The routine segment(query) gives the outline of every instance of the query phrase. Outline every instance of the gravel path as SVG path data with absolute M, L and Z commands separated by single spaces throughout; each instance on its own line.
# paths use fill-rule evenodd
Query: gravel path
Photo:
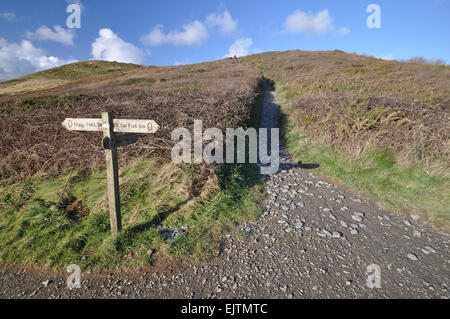
M 82 288 L 69 290 L 65 284 L 66 278 L 58 275 L 45 275 L 9 267 L 0 269 L 0 298 L 244 298 L 449 298 L 449 235 L 431 226 L 416 216 L 412 217 L 391 213 L 378 209 L 376 205 L 342 188 L 314 175 L 313 171 L 291 164 L 287 153 L 282 149 L 280 172 L 266 179 L 265 214 L 256 223 L 239 225 L 240 229 L 249 235 L 244 239 L 234 239 L 230 235 L 217 259 L 200 266 L 191 266 L 174 275 L 160 274 L 133 276 L 112 274 L 88 279 L 82 277 Z M 263 106 L 263 127 L 278 127 L 278 107 L 273 93 L 268 86 Z M 368 288 L 367 283 L 367 266 L 376 264 L 380 269 L 381 288 Z

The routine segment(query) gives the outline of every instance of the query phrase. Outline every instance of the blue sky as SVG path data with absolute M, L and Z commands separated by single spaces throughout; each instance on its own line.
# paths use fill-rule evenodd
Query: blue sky
M 122 1 L 100 0 L 56 0 L 34 1 L 15 0 L 0 2 L 0 81 L 70 62 L 92 59 L 114 60 L 152 65 L 169 65 L 199 62 L 220 59 L 227 55 L 242 55 L 275 50 L 280 51 L 292 49 L 311 50 L 340 50 L 367 54 L 388 59 L 405 59 L 418 56 L 435 59 L 440 58 L 450 64 L 450 0 L 360 0 L 338 1 L 333 0 L 297 1 L 248 1 L 222 0 L 160 1 L 136 0 Z M 69 29 L 66 22 L 69 15 L 65 10 L 70 3 L 80 4 L 81 8 L 81 28 Z M 366 21 L 370 14 L 365 11 L 369 4 L 378 4 L 381 14 L 381 28 L 368 28 Z

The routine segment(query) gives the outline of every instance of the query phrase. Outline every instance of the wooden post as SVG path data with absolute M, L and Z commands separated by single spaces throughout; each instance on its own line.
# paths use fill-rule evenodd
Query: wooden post
M 79 119 L 73 118 L 66 118 L 62 124 L 68 131 L 103 131 L 103 147 L 105 151 L 106 159 L 108 194 L 108 201 L 109 205 L 111 230 L 112 234 L 116 234 L 122 230 L 121 220 L 119 186 L 117 147 L 125 146 L 137 142 L 138 138 L 138 134 L 152 134 L 157 132 L 160 128 L 158 124 L 153 120 L 113 119 L 113 112 L 102 112 L 102 119 L 94 118 L 83 118 Z M 135 133 L 133 134 L 124 134 L 116 136 L 115 133 Z
M 105 149 L 107 177 L 108 195 L 110 218 L 111 233 L 114 235 L 121 231 L 122 226 L 121 223 L 120 200 L 119 189 L 119 182 L 118 159 L 117 154 L 116 139 L 114 131 L 113 116 L 113 112 L 103 112 L 102 115 L 104 138 L 103 144 Z

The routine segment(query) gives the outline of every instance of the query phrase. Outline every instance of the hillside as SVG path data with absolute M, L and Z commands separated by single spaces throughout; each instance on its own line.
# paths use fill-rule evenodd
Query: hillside
M 327 52 L 308 52 L 296 51 L 263 53 L 241 59 L 260 70 L 275 83 L 277 94 L 281 100 L 288 150 L 298 160 L 320 164 L 318 171 L 374 199 L 386 208 L 408 214 L 419 214 L 445 227 L 449 226 L 450 188 L 449 180 L 450 122 L 450 67 L 443 65 L 436 66 L 384 60 L 337 51 Z
M 122 77 L 126 75 L 131 71 L 140 67 L 139 65 L 119 63 L 115 62 L 97 61 L 86 61 L 84 62 L 79 62 L 39 72 L 19 78 L 0 83 L 0 95 L 10 95 L 25 94 L 31 92 L 37 92 L 57 88 L 61 89 L 64 87 L 78 87 L 83 84 L 96 82 L 113 78 Z
M 59 268 L 76 259 L 83 268 L 104 269 L 202 261 L 218 255 L 224 236 L 231 231 L 234 236 L 245 236 L 236 225 L 255 219 L 262 213 L 260 205 L 262 182 L 255 165 L 175 165 L 170 160 L 172 129 L 179 127 L 192 128 L 193 119 L 203 119 L 203 127 L 220 127 L 259 126 L 263 78 L 272 82 L 281 104 L 283 138 L 295 160 L 304 162 L 305 167 L 318 167 L 316 172 L 376 201 L 381 206 L 392 211 L 419 215 L 448 230 L 449 222 L 449 143 L 450 67 L 388 61 L 340 52 L 306 52 L 297 50 L 253 55 L 236 60 L 226 59 L 205 63 L 172 67 L 141 66 L 97 61 L 81 62 L 34 74 L 18 79 L 0 83 L 0 200 L 0 262 Z M 138 143 L 120 150 L 121 200 L 123 208 L 124 231 L 117 236 L 109 235 L 104 160 L 101 144 L 101 134 L 67 132 L 60 124 L 67 117 L 99 117 L 104 110 L 112 110 L 121 118 L 152 118 L 162 127 L 156 135 L 141 136 Z M 161 226 L 187 230 L 173 242 L 166 240 L 160 230 Z
M 98 268 L 148 265 L 163 259 L 198 261 L 216 255 L 226 229 L 233 229 L 236 222 L 255 218 L 260 210 L 256 204 L 260 179 L 255 173 L 256 165 L 209 166 L 205 165 L 175 165 L 170 159 L 172 130 L 179 127 L 191 128 L 195 119 L 202 119 L 205 127 L 227 128 L 251 125 L 257 117 L 262 77 L 261 73 L 248 66 L 229 60 L 177 67 L 141 67 L 105 62 L 87 62 L 69 65 L 0 84 L 4 90 L 16 87 L 18 82 L 40 81 L 44 79 L 70 81 L 59 86 L 41 91 L 23 91 L 15 95 L 1 95 L 0 102 L 0 181 L 0 261 L 55 268 L 73 260 L 80 260 L 81 267 Z M 113 110 L 118 118 L 154 119 L 161 127 L 155 135 L 140 136 L 138 143 L 120 149 L 119 156 L 122 213 L 124 230 L 117 236 L 110 236 L 106 196 L 106 181 L 100 133 L 68 132 L 60 125 L 66 117 L 100 117 L 101 111 Z M 166 240 L 159 228 L 161 224 L 174 229 L 188 229 L 189 236 L 182 236 L 174 243 Z M 105 76 L 111 68 L 123 70 Z
M 94 167 L 104 160 L 97 134 L 66 132 L 61 125 L 65 117 L 99 117 L 102 111 L 109 110 L 124 118 L 150 118 L 160 123 L 161 128 L 155 136 L 142 136 L 140 142 L 131 148 L 125 148 L 122 157 L 155 154 L 170 158 L 171 145 L 170 134 L 176 127 L 191 127 L 194 119 L 204 119 L 204 127 L 233 127 L 250 123 L 251 108 L 257 97 L 261 73 L 245 65 L 228 60 L 210 63 L 176 67 L 135 67 L 133 71 L 128 73 L 115 73 L 105 78 L 103 74 L 109 68 L 107 62 L 102 62 L 97 76 L 93 76 L 97 71 L 86 71 L 93 62 L 85 62 L 81 68 L 78 63 L 31 75 L 23 79 L 26 83 L 28 79 L 39 80 L 48 79 L 50 75 L 56 79 L 63 79 L 67 73 L 76 81 L 39 92 L 24 92 L 14 95 L 0 95 L 0 122 L 4 138 L 1 143 L 0 180 L 13 176 L 29 177 L 43 170 L 47 176 L 61 173 L 65 167 L 88 165 Z M 16 85 L 14 81 L 3 82 L 4 90 Z M 131 66 L 113 63 L 111 67 L 126 68 Z M 33 163 L 22 161 L 24 154 L 26 158 L 33 159 Z M 35 147 L 44 142 L 46 149 Z M 73 73 L 73 69 L 79 69 L 80 73 Z M 33 136 L 33 141 L 26 137 Z M 88 150 L 84 145 L 91 145 Z M 45 163 L 45 170 L 40 166 Z M 46 129 L 42 130 L 44 124 Z

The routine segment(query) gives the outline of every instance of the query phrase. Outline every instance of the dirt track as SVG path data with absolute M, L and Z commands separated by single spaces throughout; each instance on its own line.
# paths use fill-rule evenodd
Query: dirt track
M 101 278 L 89 279 L 83 278 L 81 289 L 69 290 L 65 283 L 67 278 L 54 275 L 41 275 L 11 268 L 0 269 L 0 298 L 243 298 L 449 298 L 448 288 L 450 271 L 449 235 L 418 219 L 382 211 L 374 204 L 342 188 L 314 175 L 313 170 L 305 169 L 290 163 L 288 154 L 282 153 L 280 172 L 266 179 L 265 215 L 254 224 L 240 225 L 240 229 L 248 233 L 248 239 L 228 239 L 217 259 L 200 266 L 191 266 L 172 276 L 163 274 L 143 275 L 138 278 L 111 274 Z M 276 127 L 278 122 L 278 108 L 274 94 L 267 88 L 263 109 L 263 127 Z M 368 288 L 367 283 L 367 267 L 374 264 L 380 267 L 381 288 Z

